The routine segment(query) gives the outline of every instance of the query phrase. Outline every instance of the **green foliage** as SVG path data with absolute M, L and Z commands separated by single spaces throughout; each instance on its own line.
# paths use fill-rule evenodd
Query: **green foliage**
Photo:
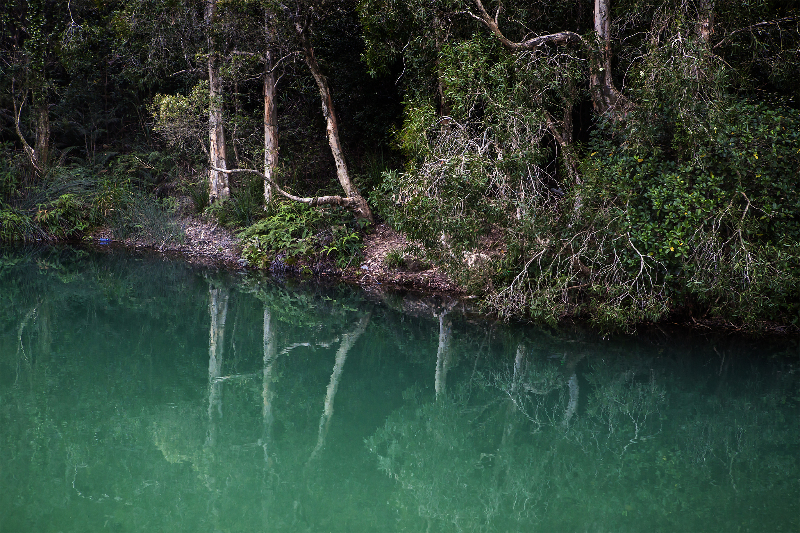
M 167 144 L 181 152 L 194 152 L 199 148 L 203 149 L 208 135 L 208 122 L 209 90 L 207 80 L 197 84 L 188 95 L 175 94 L 169 95 L 157 94 L 153 99 L 150 109 L 155 121 L 154 130 L 166 140 Z
M 747 61 L 738 51 L 726 57 L 736 57 L 737 67 L 727 62 L 695 32 L 697 13 L 671 7 L 668 15 L 653 6 L 636 4 L 614 12 L 621 25 L 630 24 L 628 39 L 616 43 L 625 89 L 624 110 L 577 125 L 593 96 L 586 90 L 587 62 L 582 50 L 563 47 L 509 53 L 486 28 L 468 29 L 456 20 L 435 28 L 389 26 L 392 33 L 381 42 L 377 20 L 393 20 L 406 11 L 413 20 L 425 11 L 433 18 L 446 2 L 402 7 L 389 2 L 361 2 L 366 31 L 374 33 L 367 56 L 377 64 L 401 53 L 420 77 L 432 76 L 440 93 L 411 88 L 406 92 L 405 121 L 396 138 L 409 160 L 403 172 L 388 171 L 370 199 L 378 212 L 394 226 L 425 246 L 428 255 L 473 293 L 483 295 L 488 308 L 506 317 L 523 315 L 552 324 L 566 316 L 585 316 L 605 330 L 628 329 L 634 323 L 660 320 L 672 311 L 690 309 L 750 323 L 765 319 L 797 323 L 800 281 L 797 250 L 800 239 L 800 191 L 798 187 L 800 117 L 790 100 L 774 95 L 755 103 L 733 90 Z M 513 3 L 503 6 L 506 20 L 525 20 L 527 32 L 545 22 Z M 776 55 L 767 60 L 775 67 L 779 54 L 767 35 L 791 20 L 765 24 L 760 51 Z M 731 15 L 725 7 L 717 31 L 731 31 L 754 13 Z M 436 50 L 396 46 L 403 34 L 407 42 L 434 34 Z M 487 242 L 497 243 L 499 235 L 504 245 L 478 264 L 475 259 Z M 547 14 L 551 21 L 572 17 L 567 10 Z M 771 8 L 761 7 L 757 18 L 764 20 Z M 718 33 L 718 47 L 731 44 Z M 509 21 L 501 29 L 515 31 Z M 733 32 L 730 40 L 746 39 Z
M 37 211 L 32 221 L 49 235 L 57 239 L 73 238 L 82 234 L 90 226 L 90 221 L 87 216 L 88 208 L 76 195 L 67 193 L 50 202 L 37 206 Z
M 193 209 L 195 214 L 200 214 L 208 207 L 210 200 L 210 185 L 205 176 L 202 176 L 198 179 L 183 182 L 181 185 L 181 190 L 187 194 L 192 203 Z
M 16 165 L 15 156 L 13 149 L 13 144 L 9 142 L 4 142 L 0 144 L 0 201 L 9 199 L 17 193 L 21 176 L 21 169 Z
M 249 263 L 263 268 L 268 266 L 278 254 L 282 254 L 284 263 L 292 265 L 299 260 L 334 259 L 339 268 L 344 268 L 361 254 L 362 245 L 359 233 L 362 229 L 347 211 L 340 209 L 330 211 L 294 202 L 276 202 L 272 207 L 272 212 L 266 217 L 240 232 L 239 236 L 243 242 L 243 256 Z
M 140 194 L 133 197 L 131 201 L 110 220 L 116 238 L 135 238 L 159 246 L 172 242 L 181 242 L 184 235 L 181 227 L 174 219 L 174 212 L 177 206 L 172 202 L 166 201 L 160 201 L 151 195 Z
M 400 269 L 405 267 L 406 265 L 404 254 L 401 250 L 392 250 L 386 254 L 384 259 L 384 263 L 388 268 L 395 269 Z
M 229 227 L 245 227 L 253 224 L 263 213 L 263 182 L 260 177 L 248 173 L 244 173 L 239 176 L 239 181 L 231 182 L 231 197 L 223 201 L 216 201 L 207 208 L 207 212 L 213 216 L 223 225 Z M 198 201 L 204 198 L 208 191 L 208 185 L 197 184 L 192 201 Z
M 615 217 L 617 234 L 630 236 L 630 245 L 659 266 L 658 282 L 679 298 L 696 298 L 716 311 L 746 321 L 766 318 L 776 320 L 797 315 L 800 279 L 797 274 L 797 250 L 800 239 L 800 192 L 796 177 L 800 162 L 797 114 L 791 110 L 734 100 L 698 124 L 708 135 L 696 135 L 679 127 L 672 128 L 672 142 L 665 147 L 648 149 L 623 132 L 598 130 L 583 166 L 585 180 L 581 193 L 595 210 L 604 205 Z
M 51 201 L 40 203 L 31 211 L 21 210 L 10 207 L 0 207 L 0 219 L 2 226 L 0 233 L 0 241 L 30 241 L 74 239 L 80 237 L 90 226 L 92 222 L 89 207 L 74 194 L 66 193 Z
M 30 216 L 27 215 L 11 208 L 0 206 L 0 241 L 4 242 L 8 242 L 30 240 L 34 240 L 37 233 L 37 228 L 33 223 Z
M 10 206 L 3 209 L 5 222 L 0 240 L 9 241 L 63 240 L 80 238 L 93 227 L 106 224 L 117 229 L 121 237 L 143 232 L 154 235 L 160 242 L 170 231 L 155 228 L 169 226 L 171 222 L 154 222 L 168 216 L 159 212 L 158 202 L 151 196 L 151 189 L 174 170 L 172 158 L 158 152 L 119 154 L 109 152 L 97 154 L 92 160 L 72 159 L 69 163 L 53 167 L 45 181 L 27 188 L 24 195 L 14 194 L 4 197 Z

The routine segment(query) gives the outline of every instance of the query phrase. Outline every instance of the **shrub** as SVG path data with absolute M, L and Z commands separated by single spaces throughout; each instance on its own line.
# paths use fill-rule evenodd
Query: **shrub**
M 301 258 L 312 260 L 323 258 L 334 259 L 340 268 L 344 268 L 360 254 L 362 245 L 359 233 L 361 229 L 350 213 L 342 209 L 324 209 L 293 202 L 274 202 L 270 214 L 239 233 L 239 237 L 243 240 L 243 257 L 252 265 L 263 267 L 269 265 L 277 254 L 283 254 L 285 263 L 291 264 Z

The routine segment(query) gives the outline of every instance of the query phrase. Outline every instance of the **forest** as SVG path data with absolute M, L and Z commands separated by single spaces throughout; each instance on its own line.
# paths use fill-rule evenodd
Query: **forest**
M 387 224 L 413 243 L 391 258 L 396 267 L 419 261 L 442 269 L 489 314 L 552 324 L 573 316 L 610 330 L 677 317 L 714 318 L 755 330 L 767 323 L 797 331 L 800 323 L 800 4 L 797 0 L 533 0 L 286 0 L 7 0 L 0 9 L 0 243 L 88 241 L 97 228 L 110 228 L 115 239 L 144 233 L 156 240 L 180 239 L 180 216 L 202 217 L 238 232 L 249 265 L 327 260 L 344 269 L 361 253 L 362 238 L 378 224 Z

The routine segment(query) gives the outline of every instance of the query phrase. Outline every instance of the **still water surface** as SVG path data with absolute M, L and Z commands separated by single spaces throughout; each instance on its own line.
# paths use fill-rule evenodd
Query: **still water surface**
M 0 532 L 172 531 L 451 532 L 798 531 L 800 527 L 800 378 L 797 343 L 670 333 L 608 340 L 581 331 L 557 332 L 473 320 L 435 300 L 366 295 L 350 289 L 278 282 L 263 277 L 221 273 L 160 259 L 47 249 L 0 251 Z

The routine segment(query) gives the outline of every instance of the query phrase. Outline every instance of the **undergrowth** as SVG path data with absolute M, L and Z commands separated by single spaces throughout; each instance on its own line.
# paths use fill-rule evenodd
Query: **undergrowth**
M 279 257 L 287 265 L 293 266 L 299 262 L 314 263 L 325 261 L 333 261 L 338 268 L 345 268 L 361 257 L 363 247 L 360 232 L 365 228 L 353 218 L 352 214 L 341 208 L 332 208 L 310 207 L 305 204 L 289 202 L 275 202 L 265 217 L 241 231 L 239 235 L 243 242 L 243 257 L 251 265 L 262 268 L 267 268 Z

